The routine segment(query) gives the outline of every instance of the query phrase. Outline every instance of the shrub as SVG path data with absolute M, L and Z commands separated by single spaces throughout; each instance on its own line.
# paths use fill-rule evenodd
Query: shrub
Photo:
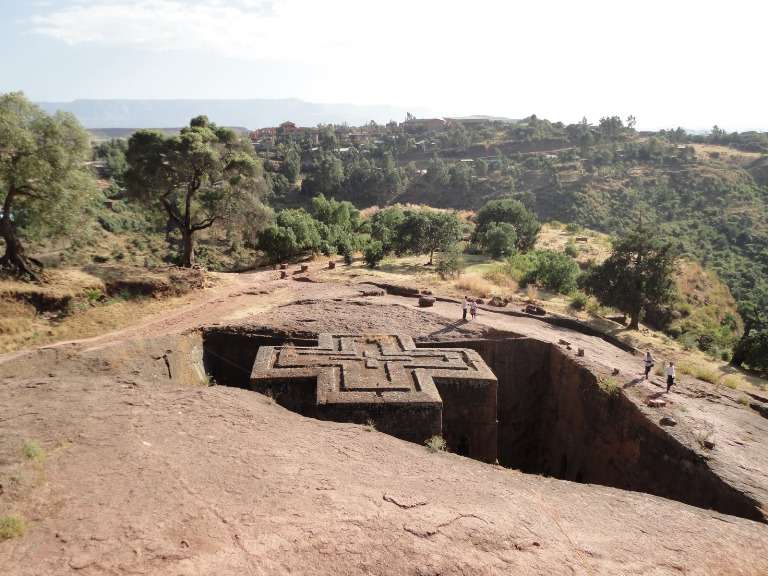
M 575 292 L 572 296 L 569 304 L 571 308 L 575 310 L 580 311 L 585 309 L 588 303 L 588 299 L 587 295 L 582 292 Z
M 435 435 L 428 439 L 425 444 L 428 449 L 432 452 L 442 452 L 447 450 L 447 446 L 446 442 L 443 437 L 439 435 Z
M 24 534 L 26 526 L 22 518 L 12 515 L 0 516 L 0 541 L 22 536 Z
M 463 268 L 460 252 L 456 246 L 446 251 L 439 253 L 437 259 L 436 271 L 443 279 L 459 277 Z
M 566 245 L 564 249 L 564 253 L 568 256 L 572 258 L 576 258 L 579 254 L 579 250 L 577 246 L 573 241 L 569 241 Z
M 615 378 L 611 377 L 602 377 L 598 379 L 598 384 L 601 390 L 607 394 L 611 397 L 615 397 L 620 394 L 621 386 Z
M 743 381 L 741 377 L 735 374 L 728 374 L 721 379 L 721 383 L 729 388 L 736 390 L 740 388 Z
M 22 449 L 22 453 L 27 459 L 32 460 L 38 462 L 42 462 L 46 459 L 46 454 L 43 448 L 39 444 L 39 443 L 33 440 L 28 440 L 23 443 Z
M 579 271 L 578 265 L 570 258 L 563 254 L 550 251 L 537 251 L 535 267 L 524 279 L 524 283 L 535 283 L 555 292 L 566 294 L 571 292 L 576 288 Z
M 479 241 L 486 252 L 494 258 L 499 258 L 512 255 L 516 250 L 517 234 L 514 226 L 506 222 L 490 222 L 486 228 L 484 233 L 479 237 Z
M 384 257 L 384 251 L 382 242 L 377 240 L 372 240 L 366 247 L 364 251 L 364 259 L 367 266 L 371 268 L 376 268 Z
M 579 224 L 575 223 L 568 223 L 565 228 L 566 231 L 572 234 L 574 234 L 579 232 L 583 229 L 582 228 Z

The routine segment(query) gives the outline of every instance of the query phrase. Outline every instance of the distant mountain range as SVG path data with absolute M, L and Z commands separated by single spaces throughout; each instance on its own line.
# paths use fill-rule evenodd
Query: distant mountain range
M 365 124 L 373 120 L 380 124 L 392 120 L 403 121 L 407 112 L 420 116 L 428 115 L 425 110 L 414 108 L 408 109 L 384 105 L 327 104 L 307 102 L 297 99 L 151 100 L 109 99 L 99 100 L 83 99 L 66 102 L 38 102 L 39 106 L 50 113 L 60 110 L 73 113 L 86 128 L 144 128 L 185 126 L 193 116 L 205 114 L 213 121 L 220 125 L 245 127 L 250 129 L 278 125 L 285 121 L 291 121 L 300 126 L 314 126 L 327 123 L 357 125 Z

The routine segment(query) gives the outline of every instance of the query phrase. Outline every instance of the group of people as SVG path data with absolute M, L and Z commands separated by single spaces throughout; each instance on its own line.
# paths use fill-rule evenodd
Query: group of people
M 464 296 L 462 306 L 463 320 L 467 321 L 467 314 L 469 310 L 472 320 L 476 319 L 477 315 L 477 303 L 474 299 L 470 300 L 467 296 Z
M 666 376 L 667 392 L 669 392 L 671 388 L 675 383 L 676 373 L 674 362 L 670 361 L 667 366 L 666 371 Z M 655 359 L 649 349 L 645 354 L 644 365 L 645 363 L 645 380 L 647 380 L 651 371 L 655 364 Z

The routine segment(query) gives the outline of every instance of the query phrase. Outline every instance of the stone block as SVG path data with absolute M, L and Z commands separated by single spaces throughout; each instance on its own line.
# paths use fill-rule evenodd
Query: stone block
M 432 436 L 441 434 L 452 451 L 488 462 L 495 461 L 497 450 L 497 379 L 474 350 L 447 348 L 417 348 L 410 337 L 402 335 L 340 335 L 320 334 L 318 347 L 308 348 L 288 346 L 259 348 L 250 381 L 254 390 L 270 394 L 281 405 L 304 415 L 332 421 L 364 423 L 372 419 L 378 430 L 409 441 L 423 443 Z

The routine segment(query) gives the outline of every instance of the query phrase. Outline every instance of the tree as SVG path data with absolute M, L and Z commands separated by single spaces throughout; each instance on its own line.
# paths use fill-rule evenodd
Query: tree
M 456 213 L 443 211 L 426 211 L 427 227 L 424 238 L 424 246 L 430 257 L 428 264 L 432 266 L 435 251 L 445 251 L 457 243 L 461 238 L 462 234 L 461 227 L 461 223 Z
M 522 251 L 527 251 L 534 246 L 541 226 L 535 215 L 531 212 L 518 200 L 508 197 L 490 200 L 477 214 L 475 218 L 476 226 L 474 237 L 474 241 L 478 243 L 485 233 L 487 227 L 492 223 L 499 223 L 506 222 L 513 226 L 517 235 L 516 248 Z
M 512 255 L 516 251 L 517 234 L 513 225 L 506 222 L 491 222 L 486 228 L 484 233 L 480 239 L 480 243 L 484 250 L 494 258 L 500 258 Z
M 741 338 L 734 348 L 731 364 L 740 368 L 745 363 L 755 369 L 768 370 L 768 308 L 761 302 L 744 302 L 739 305 L 738 311 L 744 322 L 744 331 Z
M 257 196 L 264 191 L 263 175 L 251 145 L 232 130 L 216 126 L 203 115 L 192 119 L 189 127 L 183 128 L 179 135 L 168 137 L 157 131 L 141 130 L 130 137 L 126 156 L 130 167 L 126 175 L 128 194 L 154 208 L 165 210 L 169 218 L 180 230 L 182 237 L 181 266 L 190 267 L 195 263 L 194 236 L 197 232 L 209 228 L 226 213 L 229 206 L 244 196 Z
M 258 243 L 260 249 L 264 251 L 272 261 L 276 262 L 292 256 L 298 252 L 298 244 L 293 230 L 274 225 L 271 225 L 261 232 Z
M 301 168 L 301 160 L 298 153 L 294 147 L 290 147 L 285 154 L 283 163 L 281 167 L 281 172 L 288 180 L 292 184 L 298 180 Z
M 630 329 L 638 329 L 641 315 L 648 307 L 655 307 L 669 303 L 674 295 L 674 285 L 672 277 L 675 268 L 676 256 L 670 243 L 661 240 L 641 225 L 624 238 L 616 241 L 611 255 L 588 275 L 585 281 L 585 289 L 605 304 L 616 308 L 630 316 Z
M 563 253 L 546 250 L 532 252 L 530 255 L 536 260 L 532 269 L 523 279 L 523 284 L 534 283 L 552 291 L 564 294 L 570 293 L 576 289 L 579 272 L 579 267 L 575 261 Z
M 377 240 L 372 240 L 366 247 L 364 251 L 364 259 L 368 267 L 373 268 L 377 267 L 384 256 L 383 243 Z
M 90 157 L 89 136 L 71 114 L 59 113 L 51 116 L 27 100 L 21 92 L 0 95 L 0 234 L 5 244 L 5 253 L 0 259 L 0 268 L 17 275 L 39 279 L 42 266 L 39 262 L 27 256 L 21 238 L 22 234 L 30 234 L 35 230 L 63 233 L 69 230 L 94 185 L 94 180 L 85 163 Z
M 432 265 L 435 251 L 446 250 L 461 239 L 461 224 L 456 214 L 452 212 L 424 209 L 420 210 L 408 210 L 403 213 L 403 218 L 398 225 L 394 248 L 397 254 L 430 254 L 428 265 Z
M 371 234 L 373 238 L 382 242 L 384 252 L 388 253 L 396 249 L 398 242 L 399 229 L 405 218 L 405 212 L 398 204 L 375 212 L 371 218 Z

